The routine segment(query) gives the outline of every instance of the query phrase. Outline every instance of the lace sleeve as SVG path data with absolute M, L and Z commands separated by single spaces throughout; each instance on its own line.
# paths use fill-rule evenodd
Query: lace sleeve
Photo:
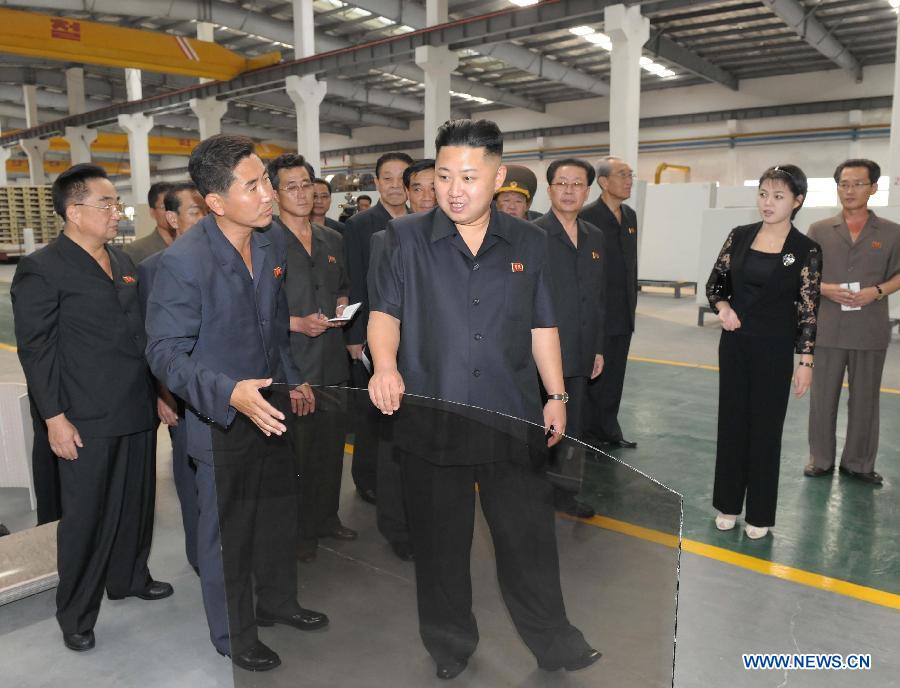
M 799 354 L 814 354 L 817 325 L 817 313 L 819 305 L 822 264 L 821 250 L 817 246 L 808 252 L 805 263 L 801 271 L 801 284 L 797 306 L 797 332 L 795 344 L 795 351 Z
M 717 302 L 730 300 L 731 294 L 729 275 L 731 267 L 732 247 L 734 236 L 734 229 L 729 234 L 711 271 L 706 287 L 706 294 L 711 308 L 715 311 Z

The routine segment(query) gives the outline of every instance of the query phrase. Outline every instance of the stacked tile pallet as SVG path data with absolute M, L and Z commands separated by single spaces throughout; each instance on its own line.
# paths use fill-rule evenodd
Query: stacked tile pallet
M 62 228 L 62 221 L 53 210 L 51 186 L 16 186 L 0 187 L 0 255 L 13 256 L 23 254 L 25 250 L 24 229 L 30 227 L 34 232 L 34 240 L 37 247 L 42 246 L 58 235 Z

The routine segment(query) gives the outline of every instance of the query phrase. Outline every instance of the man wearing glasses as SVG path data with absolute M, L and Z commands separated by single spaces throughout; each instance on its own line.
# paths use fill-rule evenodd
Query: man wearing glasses
M 637 281 L 637 253 L 638 241 L 636 212 L 624 202 L 631 196 L 634 177 L 631 167 L 622 159 L 607 155 L 597 166 L 597 182 L 601 189 L 601 197 L 595 202 L 584 207 L 579 216 L 604 231 L 606 247 L 606 305 L 604 347 L 604 368 L 602 374 L 588 384 L 588 399 L 584 432 L 587 441 L 622 448 L 635 448 L 638 443 L 624 439 L 618 420 L 618 412 L 622 396 L 628 352 L 634 328 L 638 286 Z
M 884 479 L 874 469 L 878 447 L 880 386 L 887 348 L 891 338 L 887 296 L 900 288 L 900 226 L 877 216 L 867 207 L 870 197 L 876 193 L 881 168 L 872 160 L 852 159 L 839 164 L 834 174 L 842 210 L 836 217 L 812 224 L 807 235 L 822 246 L 823 268 L 816 346 L 816 368 L 811 389 L 809 431 L 810 459 L 803 472 L 808 478 L 832 475 L 836 456 L 836 420 L 842 385 L 846 369 L 849 383 L 848 424 L 840 465 L 841 474 L 874 485 L 881 485 Z
M 58 457 L 62 508 L 57 540 L 59 581 L 56 613 L 66 647 L 75 651 L 89 650 L 95 645 L 94 630 L 104 589 L 112 600 L 127 597 L 156 600 L 172 595 L 172 585 L 151 579 L 147 563 L 152 537 L 155 496 L 155 388 L 143 353 L 146 339 L 138 296 L 136 268 L 129 256 L 107 243 L 116 236 L 122 209 L 114 187 L 101 167 L 82 163 L 62 173 L 52 185 L 54 209 L 65 221 L 62 234 L 45 248 L 20 260 L 11 288 L 18 353 L 34 403 L 46 425 L 51 450 Z

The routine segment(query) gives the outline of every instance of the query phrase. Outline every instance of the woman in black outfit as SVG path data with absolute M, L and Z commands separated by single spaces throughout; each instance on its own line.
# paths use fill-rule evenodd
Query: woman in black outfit
M 799 232 L 791 223 L 807 193 L 807 178 L 797 166 L 786 165 L 770 168 L 761 176 L 757 200 L 762 222 L 735 228 L 729 235 L 712 270 L 706 289 L 711 307 L 716 310 L 723 329 L 719 347 L 720 373 L 718 434 L 713 504 L 718 511 L 716 526 L 721 530 L 733 529 L 746 497 L 745 532 L 752 540 L 764 537 L 775 522 L 782 431 L 790 392 L 792 373 L 795 394 L 799 399 L 811 385 L 821 270 L 821 251 L 819 245 Z M 793 353 L 800 354 L 799 364 L 794 371 Z

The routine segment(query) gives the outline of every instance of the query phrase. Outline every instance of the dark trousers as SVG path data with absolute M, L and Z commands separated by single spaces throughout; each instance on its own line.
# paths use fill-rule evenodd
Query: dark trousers
M 376 426 L 373 422 L 360 422 L 355 425 L 355 431 L 351 469 L 352 478 L 358 490 L 377 490 L 377 484 L 378 438 Z M 353 360 L 351 367 L 351 387 L 362 389 L 367 388 L 370 375 L 360 360 Z M 373 407 L 372 411 L 377 412 Z
M 207 609 L 214 644 L 222 651 L 221 629 L 212 629 L 212 622 L 222 618 L 222 605 L 227 605 L 228 635 L 232 654 L 240 654 L 252 646 L 258 639 L 254 605 L 254 589 L 258 607 L 272 613 L 288 615 L 298 613 L 296 549 L 297 545 L 297 482 L 294 470 L 293 451 L 286 436 L 265 436 L 244 415 L 239 415 L 227 431 L 213 426 L 212 435 L 216 496 L 221 547 L 223 579 L 217 571 L 204 570 L 211 562 L 205 557 L 200 557 L 201 584 L 204 588 L 204 603 L 214 605 L 212 613 Z M 224 579 L 225 600 L 221 590 L 206 590 L 207 581 L 214 586 Z M 198 479 L 208 480 L 209 471 L 198 468 Z M 211 525 L 204 522 L 200 530 L 208 537 Z M 205 501 L 201 496 L 201 523 L 205 520 L 202 508 Z M 201 487 L 201 492 L 208 492 L 208 485 Z
M 378 529 L 389 543 L 408 543 L 409 537 L 406 509 L 403 496 L 402 473 L 398 457 L 394 453 L 390 420 L 385 418 L 379 425 L 380 440 L 377 451 L 377 492 L 376 515 Z
M 295 435 L 294 446 L 295 467 L 300 479 L 299 502 L 299 523 L 300 539 L 313 544 L 317 537 L 340 525 L 338 512 L 346 429 L 344 415 L 334 412 L 326 412 L 294 417 L 292 422 Z
M 619 409 L 622 397 L 628 354 L 632 335 L 630 334 L 607 336 L 604 340 L 604 368 L 600 376 L 588 383 L 587 400 L 585 415 L 584 434 L 600 441 L 616 441 L 622 439 L 623 435 L 618 419 Z
M 572 442 L 564 440 L 550 451 L 550 463 L 548 467 L 548 473 L 553 484 L 553 504 L 559 509 L 567 511 L 575 507 L 574 497 L 581 491 L 583 471 L 583 452 L 575 451 Z M 569 396 L 569 400 L 566 406 L 567 425 L 565 435 L 569 437 L 582 440 L 588 377 L 583 376 L 564 377 L 564 387 Z
M 46 423 L 41 417 L 30 395 L 29 399 L 33 430 L 32 471 L 37 508 L 37 526 L 59 520 L 61 513 L 60 481 L 58 464 L 59 460 L 50 447 Z
M 543 475 L 510 461 L 467 466 L 439 466 L 400 452 L 402 477 L 409 518 L 410 539 L 415 561 L 420 632 L 425 647 L 438 664 L 467 659 L 474 651 L 479 638 L 472 606 L 470 559 L 474 525 L 476 481 L 482 506 L 494 543 L 500 589 L 517 631 L 541 664 L 561 663 L 583 653 L 588 647 L 581 633 L 570 624 L 566 616 L 560 582 L 551 487 Z
M 181 509 L 183 527 L 185 538 L 185 551 L 188 562 L 193 567 L 198 567 L 197 548 L 197 534 L 199 511 L 196 477 L 196 468 L 187 453 L 186 423 L 183 415 L 179 415 L 179 422 L 177 426 L 168 428 L 172 445 L 173 457 L 172 461 L 174 482 Z
M 152 539 L 155 498 L 155 432 L 146 431 L 119 437 L 82 437 L 84 447 L 78 449 L 78 457 L 75 461 L 58 460 L 63 513 L 58 526 L 57 545 L 59 580 L 56 597 L 58 622 L 64 634 L 82 633 L 94 628 L 105 588 L 109 594 L 123 596 L 142 591 L 151 580 L 147 565 Z
M 723 331 L 719 347 L 719 400 L 718 433 L 713 504 L 716 509 L 725 514 L 740 514 L 746 497 L 745 522 L 758 527 L 774 526 L 777 499 L 782 431 L 790 393 L 793 370 L 793 342 L 790 338 L 749 336 Z

